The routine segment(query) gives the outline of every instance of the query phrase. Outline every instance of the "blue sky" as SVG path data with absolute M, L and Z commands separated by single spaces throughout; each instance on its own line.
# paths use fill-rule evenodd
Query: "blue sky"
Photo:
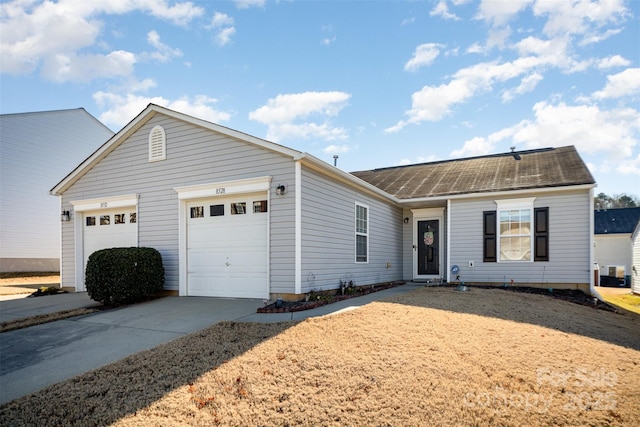
M 640 194 L 640 1 L 608 0 L 563 0 L 287 1 L 249 0 L 225 1 L 107 0 L 47 1 L 17 0 L 0 2 L 0 113 L 11 113 L 83 107 L 116 132 L 151 102 L 306 152 L 332 163 L 334 154 L 339 154 L 338 167 L 347 171 L 505 152 L 513 145 L 519 150 L 554 146 L 575 145 L 599 184 L 595 192 Z

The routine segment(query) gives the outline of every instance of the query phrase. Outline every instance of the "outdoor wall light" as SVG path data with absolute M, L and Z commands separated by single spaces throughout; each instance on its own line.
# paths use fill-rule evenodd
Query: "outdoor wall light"
M 409 217 L 405 217 L 403 221 L 405 224 L 409 223 Z
M 70 211 L 68 210 L 63 210 L 60 217 L 62 222 L 69 222 L 71 217 Z
M 286 193 L 286 189 L 285 185 L 281 184 L 276 187 L 276 194 L 279 195 L 283 195 Z

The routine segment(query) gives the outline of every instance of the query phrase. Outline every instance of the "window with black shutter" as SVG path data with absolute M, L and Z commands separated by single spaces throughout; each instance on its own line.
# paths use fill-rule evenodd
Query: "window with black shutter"
M 534 209 L 534 216 L 535 220 L 534 229 L 535 230 L 534 237 L 534 261 L 549 261 L 549 235 L 548 224 L 549 220 L 548 217 L 549 207 L 539 208 Z
M 483 258 L 484 262 L 497 262 L 496 227 L 497 220 L 496 211 L 485 211 L 483 214 L 483 233 L 484 237 L 483 242 Z

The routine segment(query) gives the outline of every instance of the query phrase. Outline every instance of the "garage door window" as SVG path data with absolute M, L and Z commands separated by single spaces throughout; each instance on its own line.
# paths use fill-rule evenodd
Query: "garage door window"
M 96 224 L 96 217 L 94 216 L 88 216 L 90 217 L 86 217 L 86 226 L 95 226 Z
M 246 214 L 246 203 L 244 202 L 239 202 L 237 203 L 231 203 L 231 215 L 242 215 Z
M 136 223 L 137 221 L 137 213 L 130 213 L 130 223 Z
M 101 215 L 100 218 L 100 224 L 101 226 L 105 225 L 109 225 L 110 223 L 110 215 Z
M 210 215 L 211 217 L 220 216 L 224 216 L 224 204 L 219 204 L 217 205 L 210 205 Z
M 204 216 L 204 206 L 195 206 L 190 208 L 190 217 L 193 218 L 203 218 Z
M 253 213 L 263 213 L 267 212 L 267 200 L 262 200 L 260 201 L 254 201 L 253 204 Z
M 125 224 L 126 222 L 126 215 L 124 214 L 115 214 L 114 217 L 114 224 Z

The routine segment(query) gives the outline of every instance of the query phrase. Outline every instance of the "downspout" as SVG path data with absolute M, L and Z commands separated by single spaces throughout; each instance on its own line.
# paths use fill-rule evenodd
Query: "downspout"
M 450 219 L 451 211 L 451 199 L 447 199 L 447 204 L 446 211 L 447 209 L 446 218 L 447 225 L 446 236 L 446 256 L 447 276 L 446 274 L 447 279 L 447 283 L 451 283 L 451 278 L 450 276 L 451 272 L 450 255 L 451 239 L 450 241 L 451 231 L 451 223 Z

